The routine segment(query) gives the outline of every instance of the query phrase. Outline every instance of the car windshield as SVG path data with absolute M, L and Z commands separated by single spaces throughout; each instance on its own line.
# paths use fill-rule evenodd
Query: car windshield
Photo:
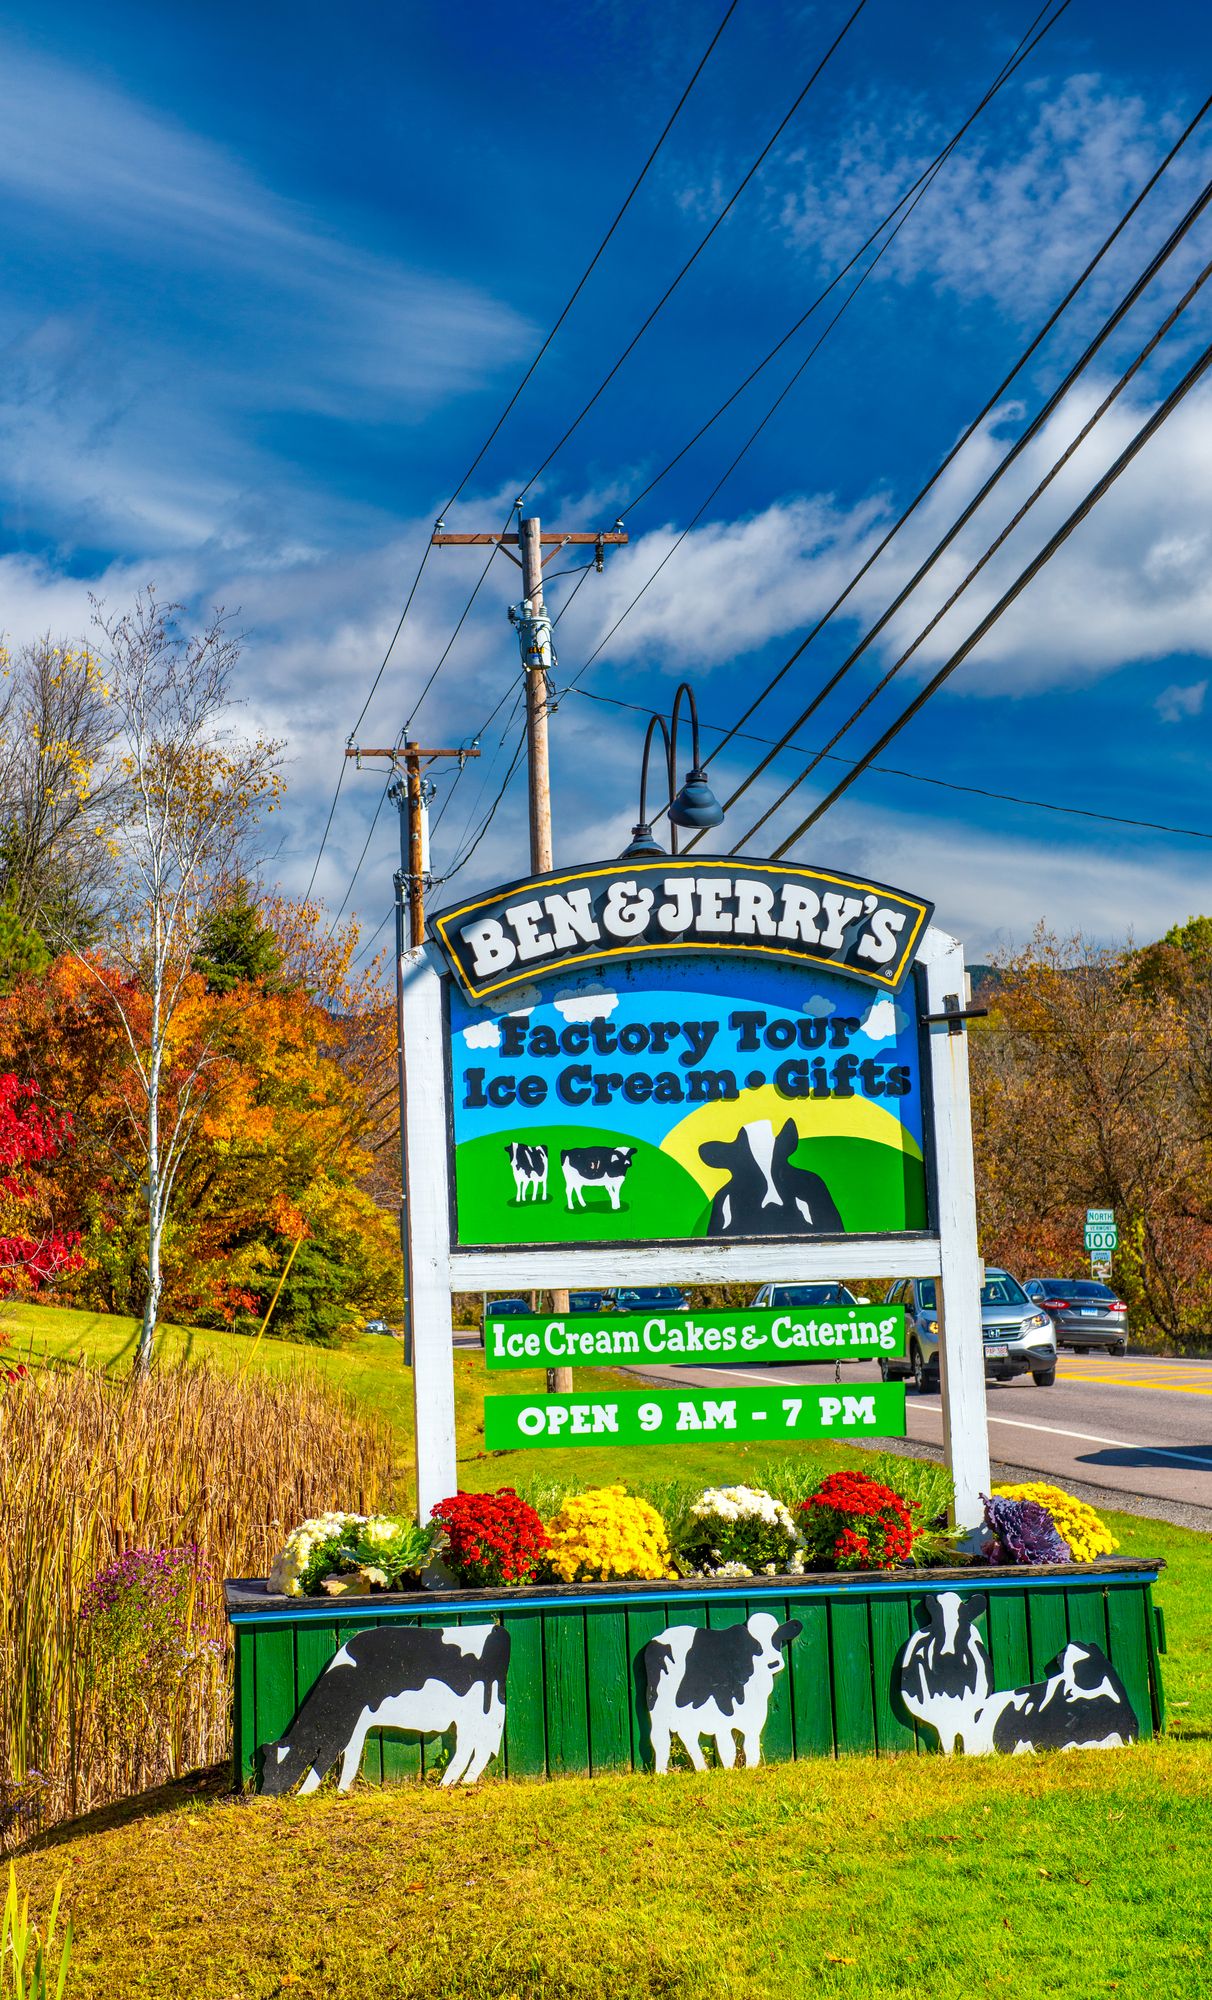
M 775 1305 L 798 1307 L 819 1307 L 831 1305 L 847 1305 L 854 1302 L 852 1294 L 840 1284 L 821 1283 L 813 1285 L 794 1285 L 773 1287 L 772 1301 Z
M 1083 1298 L 1093 1300 L 1113 1300 L 1116 1295 L 1112 1290 L 1103 1284 L 1087 1280 L 1049 1280 L 1045 1281 L 1048 1295 Z
M 624 1291 L 618 1294 L 620 1304 L 633 1304 L 642 1308 L 657 1307 L 680 1308 L 682 1296 L 677 1290 L 671 1287 L 650 1287 Z
M 504 1298 L 489 1302 L 489 1311 L 499 1313 L 528 1313 L 531 1309 L 527 1301 L 517 1298 Z
M 585 1312 L 599 1310 L 603 1303 L 601 1294 L 597 1292 L 573 1293 L 569 1294 L 569 1307 L 571 1311 Z
M 987 1277 L 981 1291 L 981 1307 L 995 1307 L 1031 1303 L 1019 1282 L 1004 1272 Z M 933 1281 L 924 1281 L 919 1288 L 920 1309 L 932 1312 L 936 1307 L 936 1287 Z

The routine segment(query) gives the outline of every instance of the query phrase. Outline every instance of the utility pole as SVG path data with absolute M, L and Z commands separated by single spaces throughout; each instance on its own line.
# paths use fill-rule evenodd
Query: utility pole
M 518 632 L 525 681 L 531 871 L 537 875 L 553 868 L 548 729 L 549 694 L 548 671 L 555 663 L 551 621 L 545 610 L 542 571 L 562 549 L 572 546 L 593 546 L 597 570 L 602 571 L 605 545 L 625 545 L 629 539 L 620 522 L 610 532 L 542 532 L 539 516 L 520 517 L 516 533 L 448 534 L 440 523 L 431 538 L 433 545 L 496 546 L 522 569 L 523 601 L 508 613 Z M 547 1369 L 547 1389 L 552 1392 L 572 1392 L 573 1380 L 571 1368 Z M 557 1288 L 550 1293 L 552 1314 L 568 1314 L 568 1291 Z
M 414 950 L 424 942 L 424 904 L 429 783 L 422 778 L 421 763 L 455 756 L 460 762 L 481 755 L 478 747 L 454 749 L 426 749 L 410 738 L 402 747 L 377 748 L 347 747 L 345 757 L 355 759 L 359 769 L 364 759 L 388 759 L 393 769 L 387 792 L 399 815 L 400 864 L 394 875 L 395 915 L 397 1074 L 401 1184 L 400 1224 L 405 1322 L 405 1363 L 412 1362 L 411 1287 L 408 1221 L 408 1163 L 406 1151 L 406 1099 L 404 1061 L 404 1004 L 403 965 L 406 942 Z M 405 766 L 403 780 L 400 774 L 401 757 Z

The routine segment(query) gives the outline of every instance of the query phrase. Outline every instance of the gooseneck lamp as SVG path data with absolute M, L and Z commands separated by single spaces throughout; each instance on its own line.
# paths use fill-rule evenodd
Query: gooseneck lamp
M 655 836 L 648 815 L 646 794 L 650 754 L 655 733 L 659 729 L 662 738 L 666 769 L 668 811 L 671 830 L 671 852 L 678 853 L 677 828 L 702 831 L 723 823 L 724 811 L 711 789 L 700 757 L 698 709 L 692 688 L 684 682 L 676 689 L 670 727 L 658 713 L 652 716 L 646 733 L 641 769 L 639 817 L 630 842 L 620 858 L 625 861 L 658 858 L 665 853 Z M 675 793 L 678 727 L 683 699 L 688 703 L 692 730 L 692 765 L 680 789 Z

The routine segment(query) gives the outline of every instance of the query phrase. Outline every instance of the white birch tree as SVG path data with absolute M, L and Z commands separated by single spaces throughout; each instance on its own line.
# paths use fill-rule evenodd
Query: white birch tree
M 146 1296 L 135 1358 L 135 1374 L 147 1373 L 153 1356 L 162 1288 L 161 1254 L 178 1170 L 206 1102 L 212 1073 L 222 1058 L 211 1037 L 182 1033 L 182 1018 L 197 980 L 190 974 L 206 922 L 248 871 L 254 830 L 282 795 L 279 743 L 233 729 L 233 681 L 241 650 L 219 611 L 199 634 L 181 630 L 178 606 L 161 604 L 151 588 L 121 617 L 95 612 L 114 731 L 113 756 L 123 787 L 123 806 L 106 833 L 115 870 L 104 957 L 123 977 L 101 981 L 119 1017 L 129 1054 L 145 1178 L 141 1192 L 146 1204 Z

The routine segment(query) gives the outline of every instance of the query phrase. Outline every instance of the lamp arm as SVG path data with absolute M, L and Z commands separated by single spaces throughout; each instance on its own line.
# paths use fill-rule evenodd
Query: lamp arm
M 674 767 L 673 748 L 668 728 L 661 714 L 654 714 L 651 718 L 646 732 L 641 769 L 639 816 L 640 823 L 647 825 L 646 792 L 650 751 L 655 730 L 659 727 L 664 742 L 669 804 L 674 796 Z

